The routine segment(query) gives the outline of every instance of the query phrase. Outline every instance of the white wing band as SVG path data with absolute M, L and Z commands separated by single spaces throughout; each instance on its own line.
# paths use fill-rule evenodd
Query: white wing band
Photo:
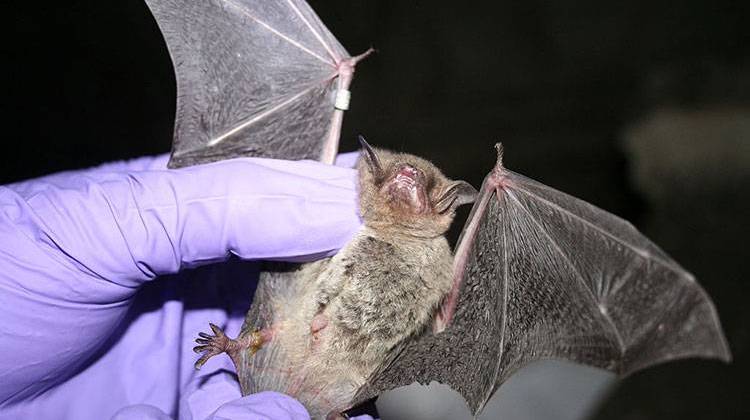
M 349 109 L 349 107 L 351 96 L 351 92 L 346 89 L 339 89 L 336 93 L 334 107 L 337 109 L 345 111 Z

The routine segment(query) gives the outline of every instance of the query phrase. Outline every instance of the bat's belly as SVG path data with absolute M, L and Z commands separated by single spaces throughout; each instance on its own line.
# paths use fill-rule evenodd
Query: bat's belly
M 314 418 L 323 418 L 330 412 L 339 412 L 351 408 L 355 395 L 398 345 L 417 336 L 432 318 L 434 311 L 450 286 L 450 251 L 444 239 L 415 244 L 421 254 L 412 249 L 395 247 L 363 231 L 332 259 L 298 266 L 294 269 L 279 267 L 262 274 L 252 307 L 243 326 L 243 335 L 261 329 L 265 336 L 273 336 L 257 352 L 245 351 L 237 369 L 244 394 L 273 390 L 295 397 L 305 406 Z
M 324 418 L 331 411 L 339 412 L 347 409 L 357 390 L 363 385 L 368 374 L 350 363 L 351 357 L 345 352 L 335 352 L 330 345 L 331 337 L 335 335 L 334 328 L 324 328 L 314 334 L 311 329 L 314 317 L 319 313 L 315 290 L 315 281 L 316 267 L 305 267 L 293 272 L 262 274 L 253 304 L 243 326 L 243 333 L 264 329 L 271 332 L 273 338 L 254 353 L 250 350 L 245 352 L 237 370 L 242 387 L 243 395 L 269 390 L 284 393 L 298 399 L 308 410 L 313 418 Z

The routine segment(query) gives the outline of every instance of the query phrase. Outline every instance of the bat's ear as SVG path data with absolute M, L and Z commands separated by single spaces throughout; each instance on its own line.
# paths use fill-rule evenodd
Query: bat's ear
M 372 173 L 376 179 L 380 178 L 384 175 L 380 160 L 375 152 L 362 135 L 359 135 L 358 138 L 360 144 L 364 150 L 364 157 Z
M 445 191 L 437 200 L 435 204 L 435 208 L 440 214 L 452 211 L 462 205 L 472 203 L 476 200 L 478 193 L 475 188 L 465 181 L 459 180 L 449 184 Z

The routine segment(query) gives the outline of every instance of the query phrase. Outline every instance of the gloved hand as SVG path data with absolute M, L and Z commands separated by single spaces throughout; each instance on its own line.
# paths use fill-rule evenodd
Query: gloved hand
M 183 418 L 206 418 L 223 404 L 240 397 L 235 378 L 221 369 L 234 370 L 227 358 L 212 358 L 199 375 L 191 368 L 196 356 L 191 351 L 193 337 L 211 321 L 223 325 L 229 334 L 236 334 L 251 300 L 254 265 L 238 261 L 175 273 L 183 269 L 226 259 L 232 254 L 247 259 L 305 260 L 331 255 L 360 227 L 356 211 L 355 170 L 316 163 L 257 159 L 238 159 L 176 170 L 165 170 L 166 157 L 156 157 L 54 175 L 0 187 L 0 395 L 0 418 L 106 418 L 118 412 L 127 416 L 128 406 Z M 249 403 L 260 413 L 264 404 L 292 407 L 296 402 L 287 396 L 273 394 L 245 397 L 227 408 Z M 169 276 L 152 282 L 157 276 Z

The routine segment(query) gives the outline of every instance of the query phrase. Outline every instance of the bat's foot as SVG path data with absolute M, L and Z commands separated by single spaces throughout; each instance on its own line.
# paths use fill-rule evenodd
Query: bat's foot
M 194 366 L 198 370 L 212 357 L 221 353 L 230 351 L 234 346 L 232 345 L 235 340 L 228 338 L 223 331 L 223 330 L 214 324 L 210 323 L 210 327 L 215 335 L 211 335 L 203 332 L 199 332 L 199 337 L 194 341 L 200 345 L 193 348 L 193 351 L 197 353 L 204 353 L 196 362 Z
M 203 353 L 201 357 L 196 361 L 194 366 L 198 370 L 213 356 L 226 352 L 231 356 L 240 346 L 238 342 L 226 336 L 222 329 L 214 324 L 210 323 L 210 327 L 215 335 L 211 335 L 203 332 L 199 332 L 199 337 L 194 341 L 200 345 L 193 348 L 193 351 L 197 353 Z
M 213 356 L 223 353 L 227 353 L 233 361 L 237 362 L 236 359 L 242 350 L 247 349 L 254 355 L 261 348 L 263 344 L 271 340 L 273 336 L 272 330 L 268 329 L 258 329 L 246 336 L 235 339 L 231 339 L 224 333 L 222 329 L 210 322 L 210 327 L 214 334 L 212 335 L 202 332 L 199 333 L 199 337 L 194 341 L 200 345 L 193 348 L 193 351 L 197 353 L 203 353 L 194 366 L 198 370 Z

